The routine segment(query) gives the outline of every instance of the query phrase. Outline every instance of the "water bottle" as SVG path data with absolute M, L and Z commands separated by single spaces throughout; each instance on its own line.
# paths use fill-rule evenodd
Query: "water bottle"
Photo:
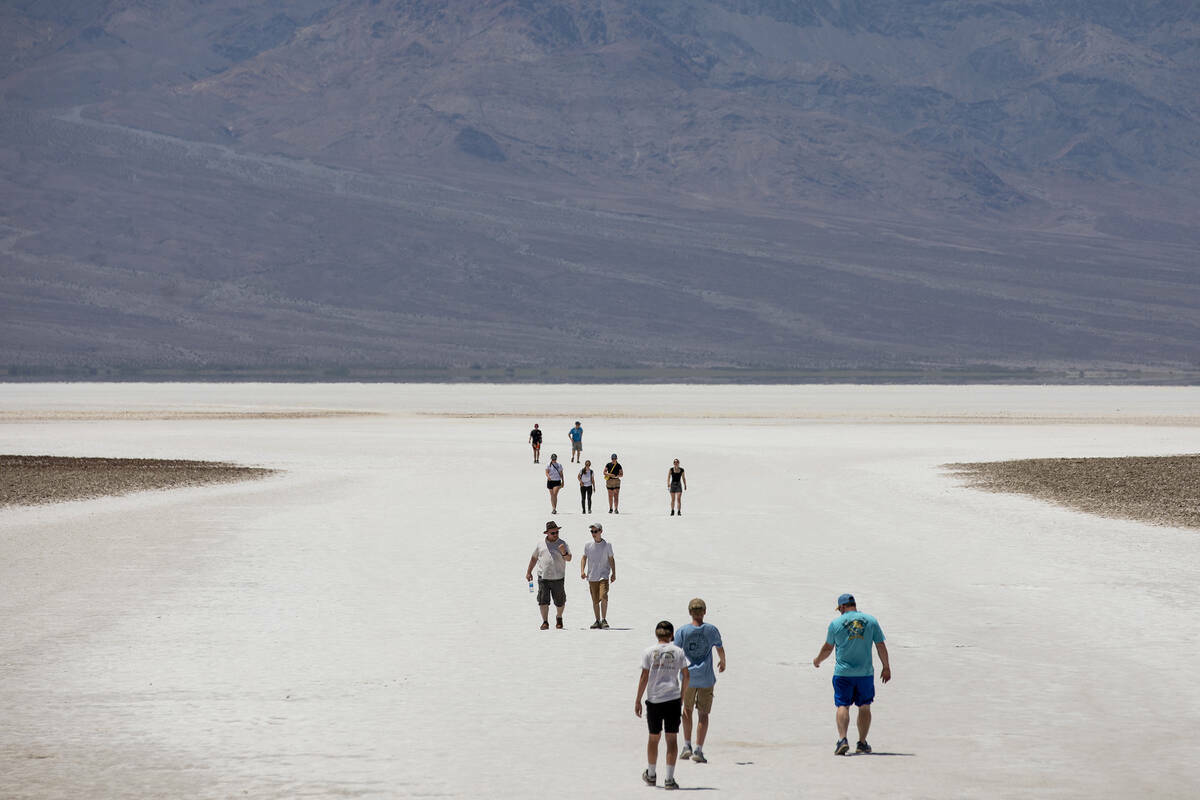
M 530 593 L 534 593 L 535 589 L 535 582 L 531 580 L 528 585 L 529 585 L 529 591 Z

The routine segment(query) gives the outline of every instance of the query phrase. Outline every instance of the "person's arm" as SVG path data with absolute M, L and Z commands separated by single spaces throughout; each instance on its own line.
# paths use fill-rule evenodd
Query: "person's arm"
M 834 651 L 834 645 L 826 642 L 822 647 L 819 653 L 813 660 L 813 664 L 815 668 L 819 668 L 820 664 Z
M 585 579 L 586 577 L 587 556 L 586 551 L 581 560 L 581 571 L 580 575 L 581 579 Z
M 610 556 L 608 560 L 610 568 L 610 582 L 616 583 L 615 582 L 617 578 L 616 574 L 615 557 Z
M 562 555 L 565 561 L 572 561 L 572 555 L 569 550 L 569 547 L 564 542 L 559 544 L 559 551 Z
M 685 664 L 681 670 L 681 692 L 686 694 L 689 686 L 690 676 L 690 671 Z
M 722 646 L 718 646 L 716 650 L 719 659 L 718 664 L 718 672 L 724 672 L 726 668 L 726 660 L 724 648 Z
M 642 715 L 642 700 L 648 681 L 649 673 L 649 669 L 642 668 L 635 701 L 635 714 L 640 718 Z
M 537 562 L 537 552 L 531 557 L 529 564 L 527 568 L 526 581 L 533 581 L 533 570 Z
M 883 683 L 889 682 L 891 678 L 891 674 L 888 650 L 885 643 L 881 641 L 876 643 L 876 647 L 882 666 L 880 675 Z
M 685 472 L 681 473 L 681 477 L 682 487 L 686 492 L 687 489 L 687 483 L 686 476 Z
M 671 484 L 672 470 L 668 468 L 667 482 L 668 490 L 670 490 Z
M 623 478 L 623 467 L 622 467 L 617 470 L 616 477 L 621 478 Z

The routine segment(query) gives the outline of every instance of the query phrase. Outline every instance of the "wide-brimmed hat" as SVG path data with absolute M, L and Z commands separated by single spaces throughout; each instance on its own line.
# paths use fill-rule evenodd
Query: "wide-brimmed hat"
M 547 521 L 545 528 L 545 532 L 556 532 L 562 529 L 553 521 Z

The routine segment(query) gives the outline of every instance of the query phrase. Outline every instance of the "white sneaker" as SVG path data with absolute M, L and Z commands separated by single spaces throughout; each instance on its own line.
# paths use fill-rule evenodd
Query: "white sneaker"
M 693 751 L 690 746 L 685 746 L 679 754 L 679 759 L 689 759 L 693 756 Z

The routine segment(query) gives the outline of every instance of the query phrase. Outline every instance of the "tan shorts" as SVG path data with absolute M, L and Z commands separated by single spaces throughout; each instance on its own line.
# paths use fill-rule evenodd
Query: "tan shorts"
M 695 688 L 689 687 L 685 692 L 683 696 L 683 709 L 688 710 L 694 707 L 706 714 L 711 712 L 713 697 L 713 687 L 705 687 Z
M 593 603 L 599 603 L 608 598 L 609 590 L 609 580 L 593 582 L 589 581 L 589 589 Z

